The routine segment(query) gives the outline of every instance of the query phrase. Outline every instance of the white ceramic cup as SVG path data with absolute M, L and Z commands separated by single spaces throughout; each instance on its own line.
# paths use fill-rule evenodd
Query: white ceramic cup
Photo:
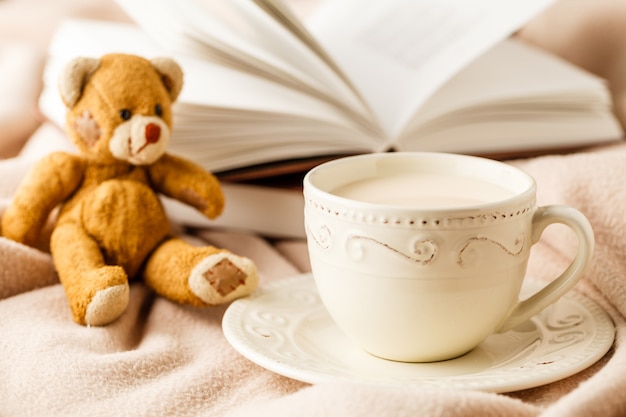
M 511 165 L 483 158 L 443 153 L 408 153 L 398 152 L 346 157 L 322 164 L 309 171 L 304 179 L 305 223 L 312 273 L 322 301 L 339 328 L 365 350 L 376 356 L 397 361 L 424 362 L 450 359 L 471 351 L 490 334 L 512 329 L 556 301 L 577 283 L 590 261 L 594 245 L 593 231 L 588 221 L 577 209 L 562 205 L 536 207 L 536 185 L 533 178 Z M 536 243 L 547 225 L 561 223 L 572 229 L 578 240 L 577 255 L 563 273 L 529 298 L 521 301 L 519 295 L 526 272 L 531 246 Z

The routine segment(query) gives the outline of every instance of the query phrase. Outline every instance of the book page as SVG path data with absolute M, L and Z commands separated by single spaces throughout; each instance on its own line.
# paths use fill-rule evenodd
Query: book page
M 480 55 L 515 31 L 534 15 L 553 1 L 551 0 L 528 0 L 519 2 L 496 0 L 372 0 L 365 2 L 358 0 L 329 0 L 324 3 L 308 23 L 309 29 L 350 77 L 376 114 L 391 143 L 427 99 L 451 77 Z
M 366 121 L 370 113 L 360 98 L 331 67 L 296 36 L 256 4 L 248 0 L 182 0 L 175 2 L 168 0 L 154 0 L 147 11 L 143 0 L 125 0 L 118 2 L 145 31 L 167 50 L 178 55 L 187 55 L 210 60 L 219 64 L 252 74 L 303 92 L 334 105 L 341 111 L 347 112 Z
M 348 88 L 352 90 L 358 98 L 362 99 L 360 93 L 354 86 L 350 80 L 327 52 L 319 43 L 308 31 L 306 27 L 288 7 L 279 0 L 253 0 L 256 4 L 279 23 L 287 30 L 294 35 L 294 37 L 306 45 L 309 50 L 316 55 L 331 69 L 338 75 Z
M 617 140 L 623 136 L 621 128 L 611 111 L 611 99 L 604 80 L 592 75 L 564 60 L 514 38 L 503 41 L 471 63 L 429 98 L 404 132 L 395 147 L 399 150 L 433 150 L 490 154 L 523 154 L 530 151 L 567 149 Z
M 566 61 L 515 38 L 510 38 L 503 41 L 471 63 L 447 82 L 428 99 L 412 121 L 412 126 L 417 129 L 437 120 L 441 123 L 454 124 L 455 113 L 482 112 L 486 114 L 490 111 L 506 109 L 514 110 L 518 106 L 522 108 L 535 108 L 541 112 L 547 106 L 553 107 L 555 111 L 570 111 L 576 109 L 605 112 L 610 108 L 611 100 L 604 81 Z M 409 129 L 405 133 L 411 134 Z

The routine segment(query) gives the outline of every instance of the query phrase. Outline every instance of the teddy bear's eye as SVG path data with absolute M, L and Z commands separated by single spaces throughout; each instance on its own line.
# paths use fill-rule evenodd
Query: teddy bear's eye
M 162 108 L 160 104 L 156 104 L 155 107 L 155 114 L 160 117 L 161 117 L 163 113 Z
M 128 120 L 131 118 L 132 114 L 130 110 L 128 109 L 121 109 L 119 113 L 120 117 L 124 120 Z

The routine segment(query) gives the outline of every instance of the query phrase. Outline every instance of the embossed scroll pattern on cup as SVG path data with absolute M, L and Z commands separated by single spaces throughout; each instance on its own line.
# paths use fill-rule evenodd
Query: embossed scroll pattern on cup
M 385 217 L 377 216 L 355 211 L 343 212 L 326 207 L 308 198 L 307 203 L 326 214 L 333 216 L 343 216 L 357 222 L 386 225 L 391 224 L 419 229 L 436 229 L 441 228 L 471 226 L 477 223 L 484 224 L 502 221 L 526 214 L 532 208 L 526 207 L 506 213 L 495 212 L 478 216 L 449 217 L 438 219 L 430 219 L 396 218 L 391 220 Z M 381 240 L 364 234 L 351 233 L 347 236 L 345 242 L 347 255 L 354 261 L 360 261 L 365 254 L 363 244 L 369 244 L 390 252 L 422 266 L 426 266 L 434 262 L 439 251 L 439 246 L 435 238 L 421 236 L 413 239 L 405 245 L 408 251 Z M 522 233 L 512 242 L 505 242 L 485 236 L 478 235 L 469 237 L 460 247 L 456 257 L 458 265 L 462 267 L 477 263 L 478 252 L 473 250 L 475 245 L 481 244 L 492 245 L 497 248 L 504 254 L 514 257 L 523 254 L 527 239 L 526 234 Z M 329 225 L 323 224 L 314 230 L 307 224 L 306 226 L 310 237 L 317 246 L 324 250 L 330 249 L 334 244 L 335 233 Z

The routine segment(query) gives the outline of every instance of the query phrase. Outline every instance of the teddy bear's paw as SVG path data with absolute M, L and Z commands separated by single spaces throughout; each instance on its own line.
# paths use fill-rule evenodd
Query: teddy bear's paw
M 193 269 L 189 278 L 189 285 L 191 290 L 196 296 L 209 305 L 216 305 L 228 302 L 251 293 L 258 286 L 258 276 L 256 267 L 250 259 L 225 252 L 221 252 L 204 257 Z
M 87 307 L 85 315 L 85 324 L 88 326 L 102 326 L 110 323 L 117 319 L 124 312 L 128 305 L 129 299 L 129 288 L 128 284 L 121 284 L 101 290 L 96 293 Z
M 95 292 L 95 293 L 87 305 L 84 317 L 84 323 L 88 326 L 102 326 L 110 323 L 117 319 L 126 309 L 129 303 L 129 286 L 123 269 L 119 267 L 107 267 L 94 271 L 97 275 L 104 275 L 109 279 L 106 279 L 107 286 Z

